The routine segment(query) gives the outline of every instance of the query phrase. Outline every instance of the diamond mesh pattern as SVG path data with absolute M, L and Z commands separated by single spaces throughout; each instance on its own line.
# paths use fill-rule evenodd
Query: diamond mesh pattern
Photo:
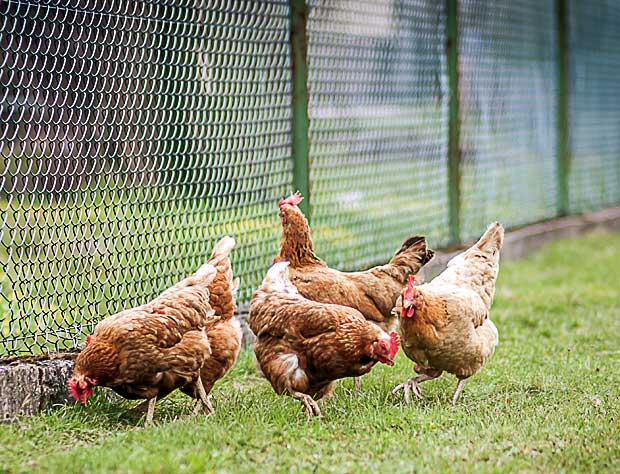
M 239 242 L 232 261 L 242 281 L 239 299 L 247 301 L 276 252 L 280 231 L 275 203 L 292 188 L 291 70 L 289 36 L 289 0 L 180 0 L 176 2 L 103 0 L 0 1 L 0 357 L 74 347 L 100 318 L 149 299 L 200 266 L 219 237 L 231 233 Z M 434 247 L 448 242 L 448 89 L 444 0 L 309 0 L 308 35 L 311 219 L 318 252 L 334 267 L 359 269 L 387 260 L 408 234 L 425 233 Z M 461 238 L 475 238 L 491 220 L 500 219 L 509 227 L 556 216 L 556 122 L 557 40 L 554 0 L 459 0 L 459 50 L 461 134 Z M 571 210 L 582 211 L 620 202 L 620 7 L 610 0 L 586 3 L 569 0 L 570 93 L 569 102 L 571 162 L 569 188 Z
M 570 142 L 572 158 L 569 170 L 569 194 L 570 208 L 575 211 L 589 210 L 620 202 L 620 5 L 614 1 L 581 2 L 569 1 L 570 22 L 569 27 L 570 68 L 569 85 L 569 104 Z
M 1 187 L 2 234 L 0 248 L 2 278 L 0 356 L 71 347 L 103 316 L 146 301 L 197 268 L 207 258 L 215 240 L 228 233 L 236 237 L 239 247 L 234 253 L 235 270 L 242 280 L 241 299 L 247 299 L 275 252 L 280 231 L 274 202 L 291 190 L 290 77 L 288 36 L 289 12 L 288 1 L 231 1 L 209 2 L 186 0 L 166 4 L 94 0 L 55 1 L 47 2 L 0 2 L 0 23 Z
M 556 51 L 555 19 L 553 1 L 519 0 L 492 2 L 481 0 L 461 0 L 459 4 L 459 29 L 462 173 L 462 239 L 476 237 L 491 221 L 499 219 L 507 226 L 514 226 L 555 216 L 556 210 L 555 172 L 556 126 Z
M 447 108 L 444 48 L 444 17 L 440 2 L 428 0 L 392 1 L 313 1 L 309 1 L 308 39 L 310 140 L 312 219 L 317 250 L 331 265 L 349 269 L 365 267 L 389 258 L 404 238 L 413 233 L 426 233 L 434 245 L 447 240 L 447 193 L 446 188 Z

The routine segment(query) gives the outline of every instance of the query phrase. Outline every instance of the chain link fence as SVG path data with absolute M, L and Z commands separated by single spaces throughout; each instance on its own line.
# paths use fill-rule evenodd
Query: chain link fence
M 273 204 L 290 189 L 292 170 L 290 155 L 290 71 L 287 2 L 218 2 L 209 9 L 200 0 L 163 4 L 143 2 L 76 0 L 69 2 L 1 2 L 2 164 L 2 286 L 0 355 L 74 347 L 102 317 L 146 301 L 196 269 L 206 260 L 215 241 L 224 235 L 233 234 L 240 244 L 234 254 L 235 272 L 245 281 L 239 298 L 249 299 L 253 284 L 272 260 L 279 235 Z
M 317 1 L 309 1 L 308 39 L 310 143 L 310 176 L 312 215 L 317 250 L 332 264 L 349 269 L 359 269 L 391 256 L 401 242 L 414 232 L 426 233 L 433 242 L 447 242 L 447 128 L 446 73 L 444 53 L 445 21 L 441 2 L 412 0 L 404 1 Z
M 556 213 L 556 144 L 554 139 L 556 126 L 556 44 L 554 40 L 556 29 L 553 2 L 541 2 L 537 0 L 517 0 L 494 2 L 480 0 L 460 1 L 459 32 L 461 135 L 461 204 L 462 238 L 472 238 L 499 216 L 504 224 L 509 227 L 553 217 Z
M 575 212 L 606 206 L 620 202 L 620 80 L 620 4 L 612 0 L 592 2 L 582 2 L 571 0 L 569 4 L 570 14 L 568 47 L 571 53 L 569 68 L 569 85 L 570 103 L 569 114 L 570 126 L 569 133 L 571 156 L 569 171 L 570 209 Z
M 291 15 L 304 4 L 298 0 L 238 1 L 123 2 L 114 0 L 0 1 L 0 212 L 0 357 L 74 348 L 102 317 L 144 302 L 197 268 L 208 256 L 215 240 L 228 233 L 239 241 L 232 262 L 242 281 L 240 300 L 247 301 L 277 251 L 280 231 L 276 203 L 299 182 L 299 163 L 309 163 L 310 214 L 317 250 L 332 266 L 355 270 L 386 260 L 410 233 L 425 233 L 434 247 L 449 244 L 452 229 L 460 227 L 460 239 L 470 239 L 496 218 L 511 227 L 559 215 L 558 182 L 567 181 L 569 207 L 574 213 L 620 203 L 620 7 L 608 0 L 586 5 L 574 0 L 519 1 L 458 0 L 309 0 L 300 18 L 306 23 L 300 43 L 307 54 L 306 100 L 309 148 L 305 157 L 293 145 L 298 129 L 293 126 L 293 83 L 306 69 L 294 68 L 290 53 L 300 31 L 291 28 Z M 449 179 L 450 84 L 458 84 L 458 183 Z M 567 6 L 568 95 L 559 88 L 558 1 Z M 457 5 L 458 77 L 452 77 L 447 59 L 450 1 Z M 562 156 L 557 146 L 561 100 L 567 101 L 569 156 Z M 458 198 L 456 227 L 449 208 Z M 568 160 L 568 174 L 562 175 L 559 160 Z

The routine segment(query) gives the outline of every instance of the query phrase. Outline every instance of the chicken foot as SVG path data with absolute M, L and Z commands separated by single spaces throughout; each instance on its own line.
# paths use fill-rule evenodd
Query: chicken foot
M 361 377 L 354 377 L 354 386 L 355 390 L 360 391 L 361 389 Z
M 141 413 L 146 413 L 148 409 L 149 400 L 145 400 L 145 401 L 139 403 L 130 409 L 128 409 L 132 412 Z
M 402 388 L 404 391 L 404 399 L 407 404 L 411 403 L 410 402 L 410 392 L 413 392 L 419 399 L 423 399 L 422 393 L 419 384 L 425 381 L 431 380 L 436 378 L 435 376 L 431 376 L 426 374 L 422 374 L 411 378 L 405 382 L 397 386 L 392 390 L 391 394 L 397 394 Z
M 298 400 L 302 403 L 302 407 L 308 419 L 310 419 L 315 416 L 322 417 L 322 414 L 319 407 L 317 403 L 311 396 L 298 392 L 294 391 L 290 391 L 290 395 L 294 398 Z
M 466 380 L 464 377 L 463 379 L 459 379 L 457 386 L 452 397 L 452 404 L 454 405 L 458 399 L 464 387 Z

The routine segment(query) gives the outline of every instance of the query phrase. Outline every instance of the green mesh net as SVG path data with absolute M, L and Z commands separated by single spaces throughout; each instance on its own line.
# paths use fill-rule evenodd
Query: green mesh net
M 275 202 L 291 189 L 289 17 L 288 2 L 222 1 L 207 9 L 201 0 L 166 3 L 75 0 L 44 2 L 0 2 L 1 32 L 1 191 L 2 231 L 0 250 L 2 278 L 0 356 L 73 347 L 101 317 L 144 302 L 193 271 L 206 260 L 215 241 L 229 233 L 239 242 L 234 254 L 235 271 L 242 281 L 240 300 L 247 300 L 275 253 L 280 231 Z
M 241 281 L 240 302 L 248 301 L 277 250 L 280 232 L 276 201 L 293 190 L 292 79 L 300 73 L 291 69 L 290 1 L 200 0 L 129 2 L 118 0 L 0 1 L 0 357 L 75 347 L 102 317 L 147 301 L 203 264 L 216 240 L 229 233 L 238 240 L 232 263 Z M 449 242 L 448 141 L 449 132 L 446 1 L 430 0 L 309 0 L 307 18 L 311 220 L 318 253 L 333 267 L 356 270 L 386 261 L 408 235 L 421 232 L 435 248 Z M 508 228 L 557 216 L 558 46 L 557 0 L 459 0 L 458 5 L 458 54 L 460 121 L 461 239 L 475 238 L 491 220 L 500 219 Z M 569 204 L 574 213 L 620 203 L 620 8 L 615 2 L 566 0 L 568 9 Z
M 569 111 L 571 158 L 569 169 L 569 195 L 571 211 L 591 210 L 620 201 L 620 3 L 613 1 L 581 2 L 573 0 L 567 3 L 570 12 L 569 35 L 570 62 L 569 83 Z
M 551 217 L 556 214 L 556 138 L 556 30 L 553 1 L 541 2 L 537 0 L 515 0 L 495 2 L 479 0 L 460 1 L 459 25 L 461 136 L 461 166 L 462 238 L 471 238 L 480 234 L 491 221 L 498 220 L 510 227 Z
M 448 237 L 447 212 L 447 84 L 444 54 L 445 22 L 441 1 L 396 1 L 339 2 L 309 1 L 308 39 L 310 143 L 312 223 L 318 252 L 331 264 L 350 269 L 364 267 L 389 258 L 406 237 L 414 233 L 425 233 L 434 244 L 446 242 Z

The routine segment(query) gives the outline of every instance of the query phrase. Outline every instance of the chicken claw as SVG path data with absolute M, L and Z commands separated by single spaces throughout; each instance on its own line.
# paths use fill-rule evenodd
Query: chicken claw
M 303 409 L 308 419 L 312 419 L 314 416 L 323 417 L 319 407 L 317 403 L 311 396 L 298 392 L 292 392 L 291 395 L 294 398 L 300 401 L 302 404 Z
M 404 397 L 405 403 L 410 404 L 410 392 L 413 392 L 418 398 L 423 399 L 420 387 L 419 387 L 417 377 L 413 377 L 401 384 L 400 384 L 393 389 L 391 393 L 396 395 L 402 388 L 404 391 Z
M 441 371 L 437 371 L 437 373 L 433 373 L 433 375 L 429 375 L 425 373 L 419 375 L 411 378 L 407 381 L 399 385 L 392 390 L 392 394 L 396 394 L 399 390 L 404 389 L 404 398 L 406 403 L 409 404 L 410 400 L 409 393 L 411 390 L 419 399 L 423 399 L 422 393 L 419 384 L 425 381 L 431 380 L 437 378 L 441 373 Z

